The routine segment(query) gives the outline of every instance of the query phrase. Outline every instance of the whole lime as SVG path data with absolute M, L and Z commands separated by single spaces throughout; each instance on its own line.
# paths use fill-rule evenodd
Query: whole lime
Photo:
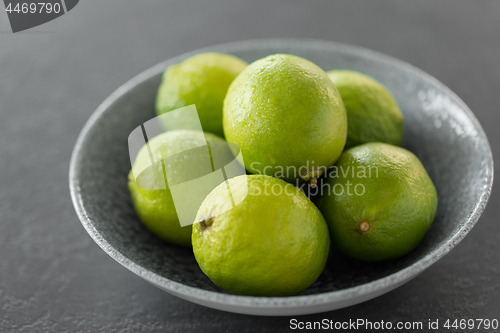
M 403 137 L 403 116 L 395 99 L 388 89 L 379 82 L 372 78 L 356 71 L 341 70 L 327 71 L 327 73 L 337 88 L 342 98 L 347 112 L 348 122 L 348 132 L 346 146 L 348 148 L 365 143 L 372 142 L 383 142 L 395 145 L 400 145 Z
M 172 243 L 183 246 L 190 246 L 192 225 L 181 227 L 170 190 L 163 177 L 146 177 L 141 178 L 141 186 L 138 185 L 134 176 L 134 172 L 131 170 L 128 176 L 128 186 L 134 207 L 140 219 L 149 230 L 161 238 Z M 225 141 L 221 138 L 209 133 L 200 136 L 200 132 L 185 130 L 176 130 L 163 133 L 149 140 L 149 147 L 155 160 L 160 160 L 206 144 L 205 140 L 211 142 L 221 142 Z M 147 146 L 145 144 L 140 150 L 132 166 L 136 176 L 146 169 L 151 163 Z M 162 182 L 164 189 L 158 189 L 156 182 Z
M 312 62 L 296 56 L 284 54 L 276 54 L 261 59 L 249 65 L 231 84 L 224 102 L 223 119 L 224 131 L 227 141 L 235 143 L 240 147 L 246 168 L 249 172 L 274 176 L 293 182 L 301 178 L 314 181 L 323 171 L 338 159 L 344 147 L 347 133 L 347 116 L 339 93 L 324 71 Z
M 180 63 L 169 66 L 163 75 L 163 79 L 158 91 L 156 102 L 156 113 L 160 115 L 167 112 L 190 105 L 195 104 L 204 131 L 223 136 L 222 121 L 222 108 L 225 95 L 230 84 L 239 73 L 247 66 L 246 62 L 234 56 L 220 53 L 202 53 L 186 59 Z M 183 119 L 170 120 L 162 125 L 169 130 L 182 128 Z
M 330 170 L 328 180 L 322 188 L 323 194 L 319 200 L 318 205 L 329 226 L 332 244 L 346 254 L 357 259 L 372 262 L 394 259 L 405 255 L 417 246 L 426 233 L 434 219 L 437 208 L 437 192 L 425 169 L 417 157 L 406 149 L 383 143 L 368 143 L 346 150 L 334 167 Z
M 298 188 L 279 179 L 263 175 L 237 176 L 229 180 L 232 197 L 236 198 L 246 195 L 245 199 L 234 207 L 224 194 L 227 188 L 227 184 L 221 184 L 208 195 L 199 210 L 193 228 L 192 241 L 195 257 L 201 269 L 216 285 L 233 294 L 261 296 L 284 296 L 297 294 L 309 287 L 319 276 L 324 269 L 328 255 L 330 242 L 327 225 L 319 210 Z

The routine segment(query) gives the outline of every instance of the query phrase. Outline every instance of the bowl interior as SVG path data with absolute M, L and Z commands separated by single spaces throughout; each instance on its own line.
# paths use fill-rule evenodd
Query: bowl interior
M 231 53 L 250 62 L 272 53 L 290 53 L 307 58 L 324 69 L 353 69 L 372 76 L 387 86 L 394 95 L 405 117 L 404 147 L 415 153 L 421 160 L 435 184 L 438 192 L 439 206 L 436 218 L 425 238 L 414 251 L 400 259 L 380 264 L 363 263 L 337 255 L 331 255 L 325 270 L 319 279 L 302 294 L 309 295 L 330 292 L 357 286 L 390 276 L 409 267 L 423 271 L 428 265 L 417 266 L 425 258 L 435 261 L 449 251 L 472 227 L 484 207 L 491 186 L 492 170 L 489 146 L 483 131 L 466 106 L 444 86 L 426 74 L 404 63 L 368 50 L 336 44 L 307 41 L 254 41 L 216 46 L 209 50 Z M 190 54 L 173 59 L 157 66 L 123 86 L 104 103 L 88 123 L 78 143 L 73 157 L 71 182 L 76 205 L 85 226 L 108 253 L 126 258 L 141 268 L 143 272 L 157 276 L 159 283 L 170 280 L 199 289 L 222 293 L 199 269 L 191 250 L 176 247 L 163 242 L 143 227 L 132 206 L 126 182 L 130 166 L 127 138 L 131 131 L 144 122 L 154 117 L 154 102 L 162 71 L 167 66 L 182 59 Z

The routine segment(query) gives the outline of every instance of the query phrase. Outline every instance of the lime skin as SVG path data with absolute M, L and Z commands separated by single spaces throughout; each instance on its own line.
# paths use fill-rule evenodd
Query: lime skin
M 201 53 L 186 59 L 178 64 L 170 65 L 163 75 L 162 82 L 157 93 L 156 104 L 156 110 L 157 116 L 195 103 L 203 130 L 223 137 L 222 118 L 222 108 L 225 95 L 230 84 L 239 73 L 247 66 L 246 62 L 232 55 L 211 52 L 209 53 Z M 184 128 L 183 118 L 174 120 L 169 119 L 170 123 L 163 123 L 164 127 L 168 130 Z
M 317 203 L 328 224 L 333 245 L 342 252 L 354 258 L 365 261 L 374 262 L 396 259 L 408 253 L 416 247 L 423 238 L 435 218 L 438 200 L 435 187 L 422 164 L 414 154 L 403 148 L 383 143 L 367 143 L 346 150 L 330 172 L 326 182 L 322 189 L 322 196 Z
M 174 244 L 186 247 L 191 247 L 191 237 L 192 225 L 181 227 L 170 190 L 165 182 L 165 189 L 154 189 L 154 182 L 159 181 L 154 176 L 141 183 L 144 187 L 138 186 L 132 170 L 128 174 L 128 187 L 130 192 L 133 205 L 142 223 L 153 233 L 164 240 Z M 163 133 L 151 139 L 149 143 L 152 153 L 156 160 L 160 160 L 180 153 L 187 150 L 206 144 L 205 141 L 214 142 L 224 142 L 223 139 L 210 133 L 205 133 L 205 140 L 204 141 L 197 131 L 181 130 L 176 130 Z M 133 170 L 138 174 L 145 169 L 151 164 L 149 154 L 145 144 L 140 150 L 133 164 Z M 164 182 L 163 177 L 160 181 Z
M 201 269 L 216 285 L 233 294 L 259 296 L 283 296 L 296 295 L 310 286 L 322 273 L 328 257 L 330 242 L 327 225 L 319 210 L 298 188 L 280 179 L 263 175 L 245 175 L 229 179 L 229 185 L 234 199 L 248 194 L 240 203 L 233 207 L 225 192 L 228 187 L 223 183 L 209 194 L 200 208 L 193 226 L 192 241 L 194 255 Z
M 346 149 L 361 144 L 371 142 L 383 142 L 395 145 L 401 145 L 403 134 L 403 122 L 404 118 L 395 99 L 388 89 L 379 82 L 372 78 L 359 72 L 346 70 L 334 70 L 327 73 L 337 88 L 341 96 L 346 109 L 348 120 L 348 132 L 346 145 Z
M 254 174 L 264 174 L 281 178 L 289 182 L 312 179 L 313 181 L 322 173 L 312 174 L 317 170 L 324 170 L 338 159 L 344 147 L 347 134 L 347 118 L 344 106 L 337 90 L 324 71 L 312 62 L 294 55 L 282 54 L 275 54 L 256 61 L 248 66 L 231 84 L 224 101 L 223 118 L 224 133 L 228 142 L 233 142 L 240 147 L 247 171 Z

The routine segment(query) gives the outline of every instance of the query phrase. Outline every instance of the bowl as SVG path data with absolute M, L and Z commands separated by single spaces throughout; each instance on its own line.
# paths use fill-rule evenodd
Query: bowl
M 289 39 L 263 39 L 224 44 L 201 49 L 170 59 L 143 72 L 120 87 L 104 101 L 89 119 L 78 138 L 71 158 L 69 178 L 71 196 L 78 216 L 88 233 L 103 250 L 123 266 L 152 284 L 180 298 L 212 308 L 239 313 L 257 315 L 301 315 L 328 311 L 363 302 L 395 289 L 418 275 L 445 255 L 464 238 L 478 220 L 486 205 L 491 192 L 493 177 L 493 159 L 487 138 L 479 123 L 467 106 L 449 89 L 430 75 L 400 60 L 366 49 L 328 41 Z M 198 52 L 215 51 L 233 54 L 249 62 L 273 53 L 290 53 L 310 60 L 326 70 L 337 69 L 353 69 L 372 76 L 387 86 L 396 98 L 405 117 L 405 128 L 403 146 L 416 154 L 426 168 L 438 191 L 439 205 L 436 219 L 422 242 L 409 254 L 399 259 L 379 264 L 362 263 L 339 255 L 331 255 L 324 271 L 317 281 L 300 295 L 289 297 L 253 297 L 228 294 L 216 287 L 200 270 L 191 251 L 165 243 L 149 232 L 140 222 L 133 208 L 127 187 L 127 174 L 131 167 L 127 139 L 132 130 L 144 122 L 154 117 L 154 103 L 162 72 L 170 65 Z

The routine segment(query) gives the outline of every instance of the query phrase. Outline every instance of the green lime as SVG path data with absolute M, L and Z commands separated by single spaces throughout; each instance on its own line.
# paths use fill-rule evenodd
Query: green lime
M 324 71 L 312 62 L 296 56 L 284 54 L 275 54 L 259 60 L 249 65 L 231 84 L 224 102 L 223 119 L 224 132 L 228 142 L 233 142 L 240 147 L 246 168 L 249 172 L 274 176 L 293 182 L 300 179 L 315 181 L 318 176 L 338 159 L 344 147 L 347 133 L 347 116 L 339 93 Z
M 163 177 L 163 172 L 159 172 L 162 177 L 148 177 L 147 169 L 151 164 L 149 153 L 146 144 L 140 150 L 134 162 L 133 166 L 134 174 L 131 170 L 128 176 L 128 186 L 135 209 L 140 219 L 149 230 L 161 238 L 169 242 L 179 245 L 186 246 L 190 246 L 192 225 L 181 227 L 174 204 L 171 193 Z M 221 142 L 225 141 L 221 138 L 209 133 L 204 133 L 205 139 L 198 131 L 180 130 L 176 130 L 163 133 L 153 138 L 148 142 L 153 156 L 157 161 L 206 144 L 205 140 L 209 142 Z M 147 170 L 142 175 L 140 186 L 138 186 L 134 175 L 139 175 L 143 170 Z M 160 181 L 166 189 L 155 189 L 155 183 Z M 163 167 L 159 164 L 159 168 Z
M 307 288 L 319 277 L 325 266 L 328 255 L 330 242 L 327 225 L 319 210 L 298 188 L 282 180 L 264 175 L 237 176 L 229 180 L 232 200 L 227 197 L 227 185 L 223 183 L 211 192 L 200 207 L 193 228 L 192 241 L 195 257 L 201 269 L 216 285 L 233 294 L 260 296 L 284 296 L 298 294 Z M 242 201 L 234 207 L 231 202 L 243 197 Z
M 379 82 L 370 77 L 355 71 L 339 70 L 334 70 L 327 73 L 337 88 L 342 98 L 347 112 L 348 122 L 348 132 L 346 146 L 348 148 L 365 143 L 372 142 L 383 142 L 395 145 L 400 145 L 403 137 L 403 115 L 400 110 L 396 101 L 390 92 Z
M 239 73 L 247 66 L 246 62 L 234 56 L 220 53 L 202 53 L 186 59 L 180 63 L 169 66 L 163 75 L 163 79 L 158 91 L 156 102 L 156 113 L 160 115 L 173 110 L 194 104 L 196 106 L 203 130 L 223 137 L 222 120 L 222 108 L 225 95 L 230 84 Z M 170 120 L 162 125 L 168 130 L 183 128 L 183 119 Z
M 346 254 L 357 259 L 372 262 L 394 259 L 405 255 L 417 246 L 426 233 L 434 219 L 437 208 L 437 193 L 432 181 L 418 158 L 408 150 L 384 143 L 367 143 L 345 151 L 339 160 L 329 172 L 327 181 L 321 189 L 323 194 L 317 203 L 329 226 L 332 244 Z

